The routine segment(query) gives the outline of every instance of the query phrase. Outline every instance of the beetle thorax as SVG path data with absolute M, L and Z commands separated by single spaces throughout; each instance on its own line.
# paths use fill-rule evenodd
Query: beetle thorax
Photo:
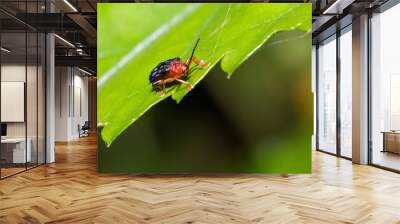
M 182 76 L 186 73 L 187 69 L 187 65 L 183 63 L 179 62 L 175 63 L 174 63 L 170 65 L 170 70 L 169 74 L 174 77 L 180 77 Z

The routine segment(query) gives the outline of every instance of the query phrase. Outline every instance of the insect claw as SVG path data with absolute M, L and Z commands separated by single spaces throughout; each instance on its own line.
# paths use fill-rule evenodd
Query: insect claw
M 189 83 L 187 86 L 187 87 L 189 91 L 193 89 L 193 85 Z

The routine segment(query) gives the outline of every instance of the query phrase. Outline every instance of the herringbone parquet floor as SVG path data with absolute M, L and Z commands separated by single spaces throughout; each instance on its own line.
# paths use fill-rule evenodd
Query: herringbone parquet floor
M 400 175 L 368 166 L 352 165 L 350 161 L 336 158 L 316 151 L 313 156 L 314 171 L 312 175 L 291 175 L 284 177 L 277 175 L 240 175 L 218 176 L 140 176 L 118 175 L 100 175 L 96 173 L 96 140 L 92 137 L 81 141 L 57 145 L 57 163 L 40 167 L 7 179 L 0 181 L 0 223 L 158 223 L 372 223 L 400 223 Z

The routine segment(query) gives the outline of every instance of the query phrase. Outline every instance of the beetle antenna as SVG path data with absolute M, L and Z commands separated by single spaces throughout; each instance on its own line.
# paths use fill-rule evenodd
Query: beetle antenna
M 194 47 L 190 58 L 189 57 L 189 61 L 187 66 L 189 67 L 192 61 L 194 54 L 195 51 L 200 40 L 200 38 L 198 38 Z

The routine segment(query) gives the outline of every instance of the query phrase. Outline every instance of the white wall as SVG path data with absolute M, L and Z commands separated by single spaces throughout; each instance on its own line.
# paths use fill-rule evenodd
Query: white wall
M 78 125 L 83 125 L 88 119 L 88 78 L 81 72 L 75 68 L 69 67 L 56 67 L 56 76 L 55 107 L 55 130 L 56 128 L 55 137 L 55 141 L 67 141 L 79 138 Z
M 55 141 L 68 141 L 68 115 L 69 117 L 68 109 L 69 107 L 68 102 L 69 98 L 68 94 L 68 90 L 70 82 L 70 77 L 67 72 L 69 71 L 67 67 L 56 67 L 55 70 Z
M 21 65 L 15 64 L 14 65 L 8 64 L 10 65 L 2 65 L 1 68 L 1 80 L 4 81 L 18 81 L 25 82 L 25 65 Z M 25 123 L 23 122 L 9 122 L 11 123 L 7 123 L 7 137 L 25 137 Z M 6 108 L 1 108 L 2 110 Z
M 27 67 L 23 64 L 3 64 L 1 67 L 1 82 L 24 82 L 26 85 L 26 108 L 24 103 L 22 109 L 22 114 L 26 112 L 27 120 L 20 122 L 7 122 L 7 137 L 12 138 L 24 138 L 25 134 L 29 140 L 31 151 L 32 161 L 36 163 L 36 158 L 39 158 L 39 163 L 44 163 L 44 133 L 45 135 L 44 127 L 45 123 L 44 116 L 44 84 L 43 79 L 44 75 L 41 67 L 27 65 Z M 1 110 L 6 110 L 10 108 L 1 108 Z M 40 153 L 38 157 L 36 153 Z M 7 97 L 6 95 L 1 97 Z
M 78 127 L 77 129 L 78 124 L 83 125 L 85 121 L 88 121 L 88 79 L 86 76 L 82 76 L 83 73 L 78 72 L 78 75 L 76 74 L 77 70 L 73 70 L 75 72 L 73 85 L 74 89 L 73 93 L 71 93 L 75 95 L 71 97 L 74 99 L 73 105 L 75 106 L 72 109 L 72 115 L 71 125 L 72 129 L 70 134 L 76 138 L 77 138 L 79 134 L 78 131 Z
M 26 82 L 25 78 L 26 74 L 26 70 L 27 68 L 28 76 L 29 86 L 36 86 L 36 80 L 33 80 L 30 74 L 36 74 L 36 67 L 32 66 L 25 67 L 25 65 L 11 64 L 6 64 L 1 66 L 1 81 L 7 82 L 11 81 Z M 25 137 L 25 122 L 7 122 L 7 133 L 8 137 Z M 27 88 L 27 97 L 28 106 L 35 107 L 32 109 L 36 111 L 36 88 Z M 31 113 L 32 107 L 27 114 L 27 118 L 29 123 L 28 125 L 28 129 L 31 127 L 36 130 L 36 113 Z M 7 108 L 2 108 L 0 109 L 4 110 Z M 29 103 L 34 102 L 34 105 Z M 28 138 L 29 136 L 29 129 L 28 131 Z M 34 124 L 30 123 L 34 122 Z

